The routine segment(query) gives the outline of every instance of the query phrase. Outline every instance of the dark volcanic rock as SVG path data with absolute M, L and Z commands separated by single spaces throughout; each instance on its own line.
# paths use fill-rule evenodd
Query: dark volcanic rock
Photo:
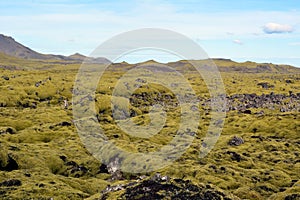
M 70 126 L 73 124 L 70 122 L 64 121 L 62 122 L 54 125 L 50 125 L 49 128 L 50 129 L 54 129 L 55 127 L 62 126 Z
M 69 170 L 71 174 L 75 174 L 75 178 L 76 176 L 78 179 L 78 177 L 83 175 L 84 174 L 88 171 L 88 169 L 82 165 L 78 165 L 75 161 L 69 161 L 64 164 L 67 166 L 69 166 L 68 169 Z M 78 172 L 82 172 L 80 174 L 76 173 Z
M 2 76 L 3 79 L 8 81 L 9 79 L 9 77 L 7 76 Z
M 276 110 L 283 112 L 300 112 L 300 93 L 294 93 L 290 90 L 289 95 L 283 94 L 275 94 L 273 91 L 269 94 L 264 94 L 260 95 L 254 94 L 235 94 L 231 96 L 226 96 L 224 100 L 226 103 L 226 111 L 238 111 L 245 114 L 252 114 L 251 109 L 258 109 L 256 108 Z M 205 109 L 209 110 L 213 99 L 207 99 L 200 103 Z M 263 111 L 255 113 L 259 116 L 265 115 Z M 202 99 L 198 99 L 201 101 Z
M 244 140 L 242 138 L 235 136 L 231 139 L 230 140 L 228 143 L 229 145 L 234 146 L 238 146 L 244 143 Z
M 241 111 L 245 114 L 251 114 L 252 113 L 251 110 L 250 110 Z
M 215 189 L 208 185 L 208 187 L 195 185 L 191 181 L 179 179 L 171 179 L 165 176 L 161 176 L 156 174 L 154 177 L 140 181 L 132 182 L 126 185 L 108 186 L 105 190 L 101 192 L 101 196 L 100 199 L 103 200 L 107 199 L 110 193 L 117 191 L 123 190 L 124 191 L 121 195 L 121 199 L 147 200 L 151 200 L 168 199 L 175 199 L 182 200 L 180 199 L 197 200 L 230 200 L 231 198 L 222 192 Z
M 20 180 L 16 179 L 9 179 L 11 180 L 3 181 L 4 182 L 0 183 L 0 186 L 12 187 L 13 186 L 21 186 L 22 184 Z
M 109 173 L 108 170 L 107 166 L 105 164 L 101 164 L 100 168 L 99 169 L 99 173 L 107 173 L 108 174 Z
M 286 196 L 284 200 L 293 200 L 300 199 L 300 194 L 293 194 Z
M 7 155 L 8 158 L 7 161 L 6 165 L 2 166 L 4 165 L 1 165 L 1 159 L 0 162 L 0 170 L 3 171 L 9 171 L 18 170 L 19 168 L 19 166 L 15 159 L 14 158 L 13 159 L 11 155 Z
M 0 134 L 15 134 L 18 132 L 12 127 L 8 127 L 6 128 L 1 128 L 0 130 Z
M 78 164 L 74 161 L 68 161 L 68 158 L 65 156 L 63 155 L 58 157 L 63 161 L 64 161 L 64 165 L 66 166 L 66 169 L 64 173 L 62 173 L 62 175 L 67 176 L 69 176 L 77 178 L 81 177 L 86 174 L 89 170 L 88 168 L 87 168 L 83 165 Z M 56 172 L 53 173 L 56 174 Z
M 231 155 L 231 159 L 234 161 L 240 162 L 242 159 L 241 155 L 235 152 L 231 151 L 227 151 L 227 154 Z
M 65 121 L 63 122 L 62 122 L 58 125 L 65 126 L 69 126 L 73 125 L 69 122 Z
M 265 89 L 272 88 L 274 88 L 274 85 L 269 85 L 269 83 L 265 82 L 261 82 L 263 83 L 259 83 L 256 85 L 260 86 Z

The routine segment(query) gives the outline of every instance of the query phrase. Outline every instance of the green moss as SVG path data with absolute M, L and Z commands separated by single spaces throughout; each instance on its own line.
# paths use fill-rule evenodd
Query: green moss
M 4 146 L 3 143 L 0 147 L 1 147 L 0 156 L 0 166 L 1 168 L 5 167 L 8 163 L 8 152 L 6 146 Z
M 64 167 L 64 162 L 60 159 L 57 157 L 51 157 L 46 160 L 46 161 L 48 164 L 48 166 L 50 170 L 53 174 L 63 174 L 63 173 L 66 169 L 65 165 Z
M 8 70 L 0 69 L 1 74 L 10 77 L 8 81 L 0 78 L 0 118 L 0 165 L 5 166 L 8 161 L 8 155 L 12 155 L 18 163 L 20 169 L 9 172 L 0 171 L 0 181 L 14 178 L 22 181 L 22 187 L 17 187 L 12 190 L 0 187 L 0 193 L 5 190 L 6 194 L 0 197 L 14 199 L 48 199 L 52 197 L 59 199 L 80 199 L 98 197 L 100 193 L 107 185 L 112 183 L 106 181 L 111 175 L 99 172 L 100 163 L 89 153 L 82 143 L 72 122 L 73 118 L 71 101 L 74 82 L 79 64 L 61 63 L 54 61 L 50 64 L 44 61 L 28 61 L 4 56 L 0 54 L 0 65 L 17 66 L 27 70 Z M 300 165 L 298 161 L 299 144 L 300 119 L 297 112 L 290 112 L 282 113 L 277 110 L 261 109 L 252 109 L 252 114 L 245 114 L 234 111 L 228 111 L 222 134 L 211 152 L 205 158 L 199 159 L 200 148 L 207 131 L 212 114 L 200 105 L 200 117 L 199 128 L 191 145 L 184 154 L 169 166 L 159 170 L 161 174 L 192 181 L 197 184 L 213 185 L 234 194 L 242 199 L 283 199 L 288 195 L 299 193 L 299 189 L 294 180 L 298 180 Z M 117 81 L 125 72 L 120 70 L 111 70 L 104 73 L 95 94 L 95 110 L 101 126 L 105 131 L 105 135 L 117 146 L 124 151 L 138 153 L 146 153 L 158 151 L 172 140 L 177 133 L 179 127 L 181 114 L 179 106 L 173 106 L 177 101 L 172 91 L 165 87 L 157 84 L 147 84 L 134 91 L 135 101 L 128 102 L 123 96 L 129 92 L 123 86 L 117 95 L 116 100 L 119 113 L 115 113 L 117 118 L 112 115 L 111 96 Z M 289 95 L 289 91 L 300 93 L 299 73 L 287 74 L 221 72 L 226 89 L 227 95 L 237 94 L 254 93 L 258 95 L 271 93 Z M 166 122 L 161 130 L 149 138 L 141 138 L 132 136 L 121 129 L 117 126 L 123 115 L 127 116 L 136 124 L 145 127 L 151 123 L 149 113 L 150 107 L 157 103 L 165 104 Z M 192 72 L 183 72 L 202 103 L 204 97 L 209 99 L 210 95 L 203 79 Z M 258 65 L 254 63 L 237 63 L 221 61 L 217 61 L 218 65 L 230 68 L 240 65 L 253 69 Z M 87 173 L 77 172 L 72 173 L 72 166 L 66 165 L 69 160 L 87 168 Z M 229 146 L 228 142 L 234 136 L 242 137 L 245 143 L 238 146 Z M 265 89 L 258 85 L 261 81 L 274 85 L 274 88 Z M 234 152 L 242 157 L 240 161 L 233 160 L 229 152 Z M 9 134 L 2 132 L 10 126 L 16 134 Z M 63 99 L 67 99 L 70 105 L 68 109 L 63 108 Z M 81 107 L 82 111 L 94 105 L 89 101 L 86 107 Z M 88 88 L 95 82 L 87 77 Z M 260 117 L 254 113 L 263 110 L 265 114 Z M 187 127 L 193 124 L 188 118 L 185 122 Z M 151 168 L 158 162 L 152 161 L 147 167 Z M 160 94 L 164 102 L 156 102 Z M 44 83 L 37 87 L 35 83 L 40 82 Z M 286 79 L 293 80 L 287 85 Z M 71 125 L 61 125 L 66 121 Z M 61 156 L 66 156 L 66 161 L 62 160 Z M 126 174 L 126 178 L 130 179 L 130 174 Z M 116 184 L 125 182 L 116 180 Z M 32 102 L 37 106 L 31 108 Z M 272 69 L 277 66 L 269 65 Z M 166 100 L 166 96 L 172 97 Z M 130 113 L 126 113 L 127 107 Z

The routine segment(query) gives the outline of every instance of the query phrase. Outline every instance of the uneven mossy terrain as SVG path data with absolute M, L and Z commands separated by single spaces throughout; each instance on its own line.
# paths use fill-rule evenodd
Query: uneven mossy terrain
M 252 63 L 244 63 L 240 66 L 236 63 L 229 65 L 231 61 L 217 60 L 216 64 L 220 64 L 227 97 L 236 102 L 227 113 L 222 133 L 213 150 L 205 158 L 199 158 L 200 148 L 211 118 L 211 113 L 207 101 L 210 97 L 205 83 L 200 76 L 188 70 L 183 70 L 186 79 L 192 86 L 199 101 L 200 118 L 198 131 L 191 145 L 182 156 L 171 165 L 157 171 L 143 174 L 123 174 L 120 180 L 114 180 L 99 161 L 92 156 L 81 142 L 73 122 L 72 93 L 77 72 L 81 64 L 71 63 L 47 63 L 43 61 L 28 61 L 1 55 L 0 82 L 0 199 L 97 199 L 107 186 L 130 183 L 141 175 L 151 176 L 156 173 L 176 179 L 188 180 L 197 185 L 211 186 L 229 195 L 242 199 L 293 199 L 300 195 L 300 137 L 300 106 L 300 71 L 289 67 L 286 72 L 277 66 L 264 64 L 257 70 L 235 70 L 239 67 L 248 66 L 252 68 L 258 67 Z M 118 80 L 130 66 L 125 63 L 112 65 L 104 74 L 91 101 L 95 103 L 98 121 L 105 132 L 107 138 L 122 149 L 131 152 L 154 152 L 170 142 L 176 133 L 178 128 L 180 113 L 177 100 L 168 88 L 153 84 L 146 84 L 135 91 L 130 99 L 129 112 L 124 111 L 127 104 L 122 97 L 124 90 L 117 94 L 116 100 L 122 105 L 118 110 L 123 112 L 111 113 L 111 95 Z M 166 123 L 159 133 L 147 139 L 131 136 L 120 129 L 117 123 L 130 117 L 137 125 L 147 125 L 151 123 L 148 114 L 150 106 L 160 104 L 166 111 Z M 247 106 L 249 102 L 241 102 L 245 94 L 254 94 L 264 101 L 269 102 L 267 106 Z M 125 196 L 123 190 L 106 195 L 110 199 L 114 199 Z M 240 145 L 229 145 L 229 141 L 235 136 L 244 140 Z M 234 99 L 233 95 L 243 95 Z M 234 70 L 223 70 L 227 67 Z M 64 99 L 69 105 L 65 106 Z

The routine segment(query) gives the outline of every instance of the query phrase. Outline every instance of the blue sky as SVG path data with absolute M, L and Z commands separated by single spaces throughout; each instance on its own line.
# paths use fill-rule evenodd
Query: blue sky
M 77 52 L 88 55 L 100 44 L 113 36 L 123 32 L 141 28 L 163 28 L 175 31 L 185 35 L 198 43 L 207 53 L 211 57 L 217 57 L 228 58 L 239 61 L 251 61 L 293 64 L 300 67 L 300 0 L 246 0 L 242 1 L 232 0 L 225 1 L 219 0 L 206 0 L 168 1 L 160 0 L 132 1 L 128 0 L 124 1 L 70 0 L 31 0 L 26 1 L 20 0 L 11 1 L 1 0 L 0 5 L 0 33 L 11 36 L 23 44 L 39 52 L 69 55 Z M 152 59 L 156 59 L 162 62 L 177 59 L 159 52 L 140 52 L 119 59 L 131 62 Z

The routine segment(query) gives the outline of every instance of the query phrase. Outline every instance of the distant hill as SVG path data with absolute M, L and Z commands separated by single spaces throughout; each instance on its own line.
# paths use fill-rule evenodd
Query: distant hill
M 76 60 L 82 60 L 86 59 L 86 56 L 83 55 L 78 53 L 75 53 L 75 54 L 68 56 L 68 58 Z
M 300 68 L 295 67 L 290 65 L 281 65 L 269 63 L 258 63 L 249 61 L 245 62 L 236 62 L 232 60 L 228 59 L 218 58 L 214 58 L 209 60 L 181 60 L 173 62 L 165 63 L 168 66 L 175 69 L 180 72 L 187 72 L 197 70 L 190 64 L 196 63 L 201 66 L 205 66 L 209 65 L 213 63 L 217 66 L 220 72 L 225 72 L 248 73 L 300 73 Z M 149 60 L 144 62 L 132 64 L 126 63 L 128 62 L 114 63 L 110 66 L 112 70 L 122 70 L 126 71 L 140 65 L 146 65 L 156 67 L 157 69 L 160 68 L 162 70 L 168 70 L 159 67 L 159 64 L 164 64 L 158 62 L 154 60 Z
M 105 64 L 112 63 L 107 59 L 102 57 L 94 58 L 88 57 L 78 53 L 75 53 L 75 54 L 68 56 L 68 59 L 80 61 L 83 62 L 81 61 L 92 63 L 101 63 Z
M 102 57 L 96 58 L 88 57 L 84 55 L 78 53 L 68 56 L 48 54 L 42 54 L 31 49 L 21 44 L 16 41 L 11 37 L 0 34 L 0 56 L 2 67 L 3 69 L 3 64 L 5 64 L 9 67 L 11 67 L 11 63 L 14 67 L 22 63 L 30 62 L 34 60 L 39 60 L 47 63 L 52 62 L 59 64 L 58 62 L 65 63 L 80 63 L 84 62 L 101 64 L 108 64 L 112 62 L 107 59 Z M 221 72 L 228 72 L 251 73 L 300 73 L 300 69 L 289 65 L 280 65 L 269 63 L 258 63 L 249 61 L 245 62 L 236 62 L 229 59 L 219 58 L 211 59 L 218 67 Z M 207 60 L 193 60 L 189 62 L 186 60 L 179 60 L 181 61 L 171 62 L 167 63 L 167 65 L 179 71 L 193 71 L 195 70 L 193 66 L 191 66 L 190 62 L 195 62 L 201 65 L 206 65 L 212 63 Z M 150 60 L 145 62 L 133 64 L 129 64 L 125 62 L 112 64 L 111 67 L 115 70 L 127 70 L 141 64 L 154 65 L 159 63 L 153 60 Z M 28 65 L 31 66 L 32 64 Z
M 8 55 L 20 58 L 31 59 L 52 59 L 54 58 L 50 55 L 44 55 L 34 51 L 27 47 L 17 42 L 11 37 L 0 34 L 0 52 L 2 52 Z
M 185 60 L 178 61 L 176 62 L 171 62 L 167 64 L 172 67 L 173 67 L 177 70 L 181 71 L 183 67 L 183 65 L 185 70 L 196 70 L 191 66 L 190 62 L 196 62 L 197 64 L 204 65 L 210 64 L 213 61 L 216 66 L 218 67 L 219 71 L 224 72 L 229 72 L 250 73 L 300 73 L 300 68 L 288 65 L 281 65 L 269 63 L 258 63 L 249 61 L 245 62 L 236 62 L 229 59 L 217 58 L 213 59 L 211 59 L 211 61 L 205 60 L 194 60 L 189 62 Z
M 85 60 L 88 61 L 95 63 L 110 63 L 109 59 L 103 58 L 90 58 L 77 53 L 73 55 L 69 56 L 58 55 L 46 54 L 42 54 L 35 51 L 23 45 L 16 41 L 11 37 L 0 34 L 0 52 L 1 52 L 7 55 L 19 58 L 28 59 L 50 60 L 55 60 L 72 61 L 81 62 Z
M 277 64 L 269 63 L 258 63 L 250 61 L 242 62 L 236 62 L 229 59 L 213 59 L 214 62 L 218 67 L 220 71 L 226 72 L 237 71 L 235 72 L 254 73 L 287 73 L 300 72 L 300 68 L 295 67 L 290 65 Z

